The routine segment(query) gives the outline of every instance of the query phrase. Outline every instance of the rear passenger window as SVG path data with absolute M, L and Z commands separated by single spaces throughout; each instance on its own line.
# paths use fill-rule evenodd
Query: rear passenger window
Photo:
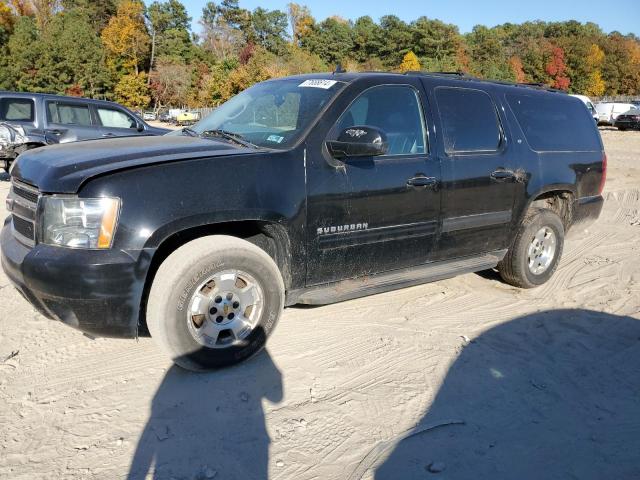
M 17 98 L 4 98 L 0 100 L 0 121 L 16 121 L 33 122 L 34 118 L 34 103 L 31 99 Z
M 417 93 L 411 86 L 395 85 L 384 85 L 371 88 L 363 92 L 350 106 L 339 119 L 334 132 L 335 137 L 346 128 L 365 125 L 377 127 L 386 133 L 389 147 L 387 155 L 401 155 L 426 153 L 426 133 L 422 111 Z
M 451 154 L 469 152 L 493 152 L 499 148 L 502 136 L 495 105 L 487 93 L 479 90 L 453 87 L 439 87 L 434 90 L 442 124 L 444 144 L 446 153 Z
M 507 94 L 506 99 L 518 122 L 531 148 L 536 151 L 600 151 L 601 147 L 594 120 L 585 110 L 581 101 L 572 97 L 562 94 L 536 93 Z
M 74 104 L 69 104 L 54 102 L 50 102 L 47 104 L 48 114 L 48 119 L 50 123 L 68 125 L 91 126 L 91 119 L 88 105 Z

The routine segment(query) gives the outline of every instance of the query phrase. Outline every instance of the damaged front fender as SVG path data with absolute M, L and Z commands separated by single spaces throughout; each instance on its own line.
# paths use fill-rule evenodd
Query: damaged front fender
M 23 126 L 10 124 L 5 122 L 0 122 L 0 159 L 5 159 L 5 169 L 9 165 L 6 163 L 15 159 L 23 151 L 56 142 L 48 139 L 46 135 L 34 132 L 27 133 Z

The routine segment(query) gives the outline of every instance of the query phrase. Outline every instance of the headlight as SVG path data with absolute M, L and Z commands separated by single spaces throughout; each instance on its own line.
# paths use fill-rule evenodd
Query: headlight
M 120 203 L 118 198 L 97 198 L 89 199 L 69 197 L 42 196 L 42 203 L 41 242 L 45 244 L 75 248 L 100 249 L 106 249 L 111 247 L 112 241 L 116 226 Z

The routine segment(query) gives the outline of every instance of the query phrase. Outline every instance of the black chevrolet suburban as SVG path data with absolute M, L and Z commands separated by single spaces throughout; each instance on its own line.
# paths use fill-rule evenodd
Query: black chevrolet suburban
M 234 97 L 192 127 L 161 137 L 124 138 L 47 147 L 23 153 L 12 169 L 7 219 L 1 234 L 2 267 L 15 286 L 43 314 L 95 336 L 134 337 L 150 333 L 179 365 L 196 371 L 237 363 L 262 349 L 286 305 L 325 304 L 495 267 L 506 282 L 526 289 L 545 283 L 557 268 L 567 230 L 599 217 L 607 160 L 597 128 L 579 99 L 540 87 L 484 81 L 461 74 L 344 73 L 295 76 L 262 82 Z

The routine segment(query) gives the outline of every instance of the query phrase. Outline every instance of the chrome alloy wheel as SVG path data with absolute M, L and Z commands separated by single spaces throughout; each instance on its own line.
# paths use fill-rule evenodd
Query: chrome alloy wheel
M 546 226 L 540 229 L 534 236 L 528 249 L 528 266 L 531 273 L 539 275 L 545 272 L 553 262 L 555 255 L 557 242 L 555 232 L 550 228 Z
M 225 270 L 216 273 L 210 277 L 197 288 L 190 300 L 187 315 L 187 322 L 190 333 L 199 344 L 211 348 L 225 348 L 239 343 L 248 336 L 255 327 L 262 313 L 264 296 L 262 289 L 256 280 L 249 274 L 240 270 Z

